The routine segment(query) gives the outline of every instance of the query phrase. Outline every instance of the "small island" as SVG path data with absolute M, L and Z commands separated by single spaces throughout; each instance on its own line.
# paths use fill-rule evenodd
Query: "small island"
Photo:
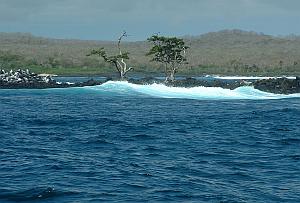
M 278 94 L 289 94 L 300 93 L 300 77 L 296 77 L 295 79 L 281 78 L 274 78 L 250 81 L 242 80 L 240 79 L 224 80 L 217 79 L 213 80 L 205 80 L 197 79 L 192 77 L 188 77 L 172 81 L 167 81 L 153 77 L 147 77 L 138 79 L 130 78 L 125 78 L 122 80 L 127 82 L 140 85 L 163 84 L 167 86 L 176 87 L 182 87 L 189 88 L 202 86 L 205 87 L 219 87 L 232 90 L 242 86 L 252 86 L 257 89 L 263 91 Z M 83 82 L 69 83 L 71 82 L 58 82 L 50 75 L 45 74 L 41 75 L 31 72 L 27 69 L 19 69 L 15 71 L 11 70 L 11 71 L 0 70 L 0 89 L 36 89 L 59 88 L 81 87 L 88 86 L 94 86 L 103 84 L 105 82 L 119 79 L 107 78 L 103 81 L 99 81 L 91 79 Z
M 0 55 L 6 54 L 0 58 L 4 62 L 0 71 L 0 89 L 32 89 L 63 88 L 93 86 L 100 85 L 108 81 L 127 81 L 130 83 L 142 85 L 161 84 L 168 86 L 189 88 L 202 86 L 205 87 L 219 87 L 232 90 L 242 86 L 252 86 L 256 89 L 266 92 L 277 94 L 289 94 L 300 93 L 300 77 L 293 77 L 293 79 L 279 76 L 278 70 L 282 71 L 284 70 L 289 71 L 289 75 L 293 74 L 297 74 L 298 61 L 294 61 L 292 65 L 286 66 L 283 60 L 279 60 L 278 67 L 270 63 L 268 69 L 253 62 L 253 65 L 243 64 L 242 59 L 236 60 L 231 60 L 231 63 L 218 64 L 225 68 L 220 68 L 218 72 L 213 72 L 214 67 L 206 65 L 211 68 L 205 70 L 210 74 L 217 75 L 249 75 L 260 76 L 262 72 L 266 76 L 276 75 L 280 77 L 271 77 L 267 79 L 245 80 L 234 78 L 231 80 L 224 80 L 215 78 L 211 80 L 203 79 L 207 72 L 195 72 L 193 65 L 196 61 L 195 53 L 198 49 L 197 40 L 187 46 L 187 38 L 168 37 L 157 34 L 150 36 L 144 44 L 146 46 L 138 46 L 139 54 L 133 53 L 132 55 L 127 49 L 133 49 L 128 46 L 128 42 L 124 43 L 124 47 L 122 47 L 122 40 L 129 36 L 125 30 L 120 36 L 114 46 L 109 47 L 105 46 L 86 50 L 85 59 L 78 55 L 78 60 L 89 62 L 97 60 L 99 63 L 98 71 L 109 67 L 109 74 L 100 74 L 103 76 L 108 75 L 105 80 L 98 81 L 91 79 L 81 82 L 64 82 L 56 81 L 52 75 L 61 73 L 55 68 L 57 65 L 64 76 L 67 72 L 71 74 L 71 68 L 63 68 L 62 65 L 66 59 L 57 60 L 58 56 L 49 58 L 50 67 L 46 68 L 42 62 L 39 66 L 33 65 L 37 62 L 23 60 L 22 57 L 8 53 L 0 53 Z M 257 37 L 260 40 L 269 40 L 270 36 L 261 35 L 234 30 L 232 31 L 226 31 L 204 35 L 201 39 L 205 41 L 208 36 L 214 36 L 216 47 L 218 46 L 218 38 L 225 37 L 234 40 L 237 36 L 247 39 L 251 38 L 254 42 Z M 26 63 L 25 68 L 17 68 L 14 62 L 17 58 L 19 63 Z M 87 69 L 83 68 L 79 75 L 86 74 L 92 77 L 99 74 L 90 74 Z M 147 56 L 148 62 L 142 65 L 135 62 Z M 139 73 L 140 77 L 130 77 L 130 72 L 135 72 Z M 272 66 L 277 67 L 276 71 L 268 72 Z M 147 66 L 146 70 L 141 72 L 141 67 Z M 35 73 L 31 70 L 37 70 L 39 74 Z M 153 67 L 151 71 L 149 73 L 149 67 Z M 118 50 L 114 55 L 113 50 Z M 176 77 L 181 75 L 180 80 Z M 143 57 L 139 53 L 144 53 Z M 73 75 L 78 76 L 75 72 Z M 134 56 L 134 60 L 130 59 Z M 85 69 L 88 72 L 84 73 Z M 131 66 L 127 65 L 129 62 Z M 277 43 L 275 39 L 274 43 Z

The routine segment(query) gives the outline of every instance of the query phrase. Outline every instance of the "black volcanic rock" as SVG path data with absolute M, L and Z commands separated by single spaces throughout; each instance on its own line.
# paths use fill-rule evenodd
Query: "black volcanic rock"
M 176 87 L 184 87 L 188 88 L 201 86 L 206 87 L 219 87 L 227 89 L 235 89 L 241 86 L 247 86 L 250 84 L 240 80 L 221 80 L 217 79 L 209 80 L 198 80 L 194 78 L 189 77 L 182 80 L 178 80 L 171 82 L 170 81 L 166 83 L 166 85 Z
M 168 81 L 166 83 L 167 86 L 180 87 L 185 87 L 187 88 L 201 86 L 208 86 L 208 82 L 206 81 L 197 80 L 197 79 L 190 77 L 180 80 L 170 81 Z
M 278 94 L 287 94 L 300 93 L 300 77 L 296 77 L 296 79 L 280 78 L 274 78 L 270 79 L 258 80 L 253 83 L 254 88 L 255 88 L 262 91 Z
M 71 86 L 76 87 L 92 86 L 100 85 L 104 83 L 97 81 L 93 79 L 91 79 L 89 80 L 84 82 L 74 83 L 76 84 L 71 84 Z
M 102 85 L 102 82 L 96 81 L 92 79 L 85 82 L 75 83 L 74 84 L 70 83 L 58 83 L 54 80 L 48 75 L 44 76 L 38 75 L 29 71 L 27 68 L 27 70 L 23 70 L 19 69 L 20 70 L 5 72 L 7 71 L 1 70 L 0 71 L 0 89 L 36 89 L 57 88 L 79 87 L 88 86 Z
M 241 86 L 247 86 L 250 84 L 240 80 L 221 80 L 217 79 L 211 80 L 200 80 L 195 78 L 189 77 L 183 79 L 172 81 L 166 81 L 151 77 L 145 77 L 147 78 L 135 79 L 129 79 L 128 82 L 135 84 L 147 85 L 156 83 L 159 84 L 165 84 L 166 86 L 175 87 L 183 87 L 187 88 L 203 86 L 206 87 L 219 87 L 229 89 L 233 89 L 237 88 Z
M 195 78 L 189 77 L 179 80 L 171 81 L 167 81 L 159 79 L 152 77 L 145 77 L 147 78 L 135 79 L 128 79 L 127 81 L 134 84 L 147 85 L 156 83 L 159 84 L 165 84 L 166 86 L 177 87 L 183 87 L 188 88 L 201 86 L 208 87 L 219 87 L 229 89 L 235 89 L 241 86 L 247 86 L 251 85 L 255 88 L 262 91 L 278 94 L 287 94 L 300 93 L 300 77 L 296 77 L 296 79 L 278 78 L 259 80 L 252 82 L 248 82 L 241 80 L 221 80 L 217 79 L 205 80 L 199 80 Z M 57 88 L 79 87 L 100 85 L 104 82 L 97 81 L 92 79 L 84 82 L 72 83 L 59 83 L 54 80 L 49 76 L 44 76 L 38 75 L 27 70 L 20 70 L 6 72 L 6 71 L 0 69 L 0 89 L 34 89 Z M 111 80 L 110 78 L 105 81 Z
M 54 80 L 49 76 L 40 76 L 36 74 L 29 71 L 28 69 L 24 70 L 19 69 L 15 71 L 12 70 L 8 72 L 4 70 L 0 70 L 0 88 L 43 88 L 47 86 L 51 86 L 56 84 L 56 81 Z
M 148 85 L 152 84 L 157 83 L 157 84 L 164 83 L 164 80 L 162 80 L 152 77 L 144 77 L 146 78 L 136 79 L 132 79 L 134 78 L 128 79 L 129 84 L 130 83 L 144 85 Z

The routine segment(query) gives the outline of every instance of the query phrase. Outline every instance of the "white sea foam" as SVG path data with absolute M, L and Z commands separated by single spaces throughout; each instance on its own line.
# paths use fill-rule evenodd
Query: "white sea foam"
M 246 76 L 214 76 L 212 77 L 217 79 L 232 80 L 252 80 L 267 79 L 282 78 L 284 77 L 262 77 Z M 290 77 L 286 77 L 284 78 L 292 79 L 296 79 L 296 77 L 292 76 Z
M 300 94 L 281 95 L 264 92 L 257 90 L 250 86 L 240 87 L 234 90 L 219 88 L 221 87 L 195 87 L 191 88 L 177 87 L 169 87 L 162 84 L 143 85 L 139 85 L 121 81 L 110 81 L 101 85 L 92 87 L 86 87 L 96 91 L 100 91 L 108 93 L 116 94 L 137 95 L 147 95 L 152 97 L 169 98 L 199 99 L 208 100 L 213 100 L 220 99 L 218 100 L 237 99 L 250 99 L 254 100 L 267 99 L 275 99 L 292 98 L 299 97 L 300 99 Z

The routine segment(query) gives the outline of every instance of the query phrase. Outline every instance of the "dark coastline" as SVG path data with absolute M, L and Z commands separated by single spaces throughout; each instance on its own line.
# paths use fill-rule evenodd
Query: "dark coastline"
M 300 93 L 300 77 L 296 77 L 295 79 L 289 79 L 284 77 L 280 78 L 276 78 L 253 80 L 231 79 L 233 80 L 209 79 L 199 79 L 191 77 L 182 78 L 174 81 L 170 81 L 166 82 L 162 79 L 155 77 L 147 77 L 143 78 L 129 78 L 126 80 L 130 83 L 142 85 L 159 84 L 164 84 L 171 87 L 182 87 L 189 88 L 201 86 L 208 87 L 219 87 L 232 90 L 242 86 L 252 86 L 256 89 L 267 92 L 278 94 L 289 94 Z M 82 87 L 87 86 L 93 86 L 100 85 L 108 81 L 119 81 L 116 79 L 107 77 L 106 79 L 102 80 L 97 80 L 91 79 L 81 82 L 69 83 L 71 82 L 59 82 L 55 81 L 50 75 L 42 76 L 32 73 L 27 70 L 21 70 L 6 72 L 1 69 L 0 78 L 0 89 L 37 89 L 60 88 Z
M 295 79 L 281 78 L 275 78 L 255 80 L 239 80 L 235 79 L 231 80 L 222 80 L 218 79 L 210 80 L 201 80 L 194 78 L 190 77 L 172 82 L 167 82 L 166 84 L 163 80 L 159 80 L 149 77 L 151 78 L 134 79 L 130 79 L 127 81 L 135 84 L 139 84 L 143 85 L 144 84 L 163 83 L 168 86 L 177 87 L 183 87 L 188 88 L 201 86 L 208 87 L 220 87 L 226 89 L 230 89 L 232 90 L 242 86 L 252 86 L 256 89 L 266 92 L 277 94 L 291 94 L 300 93 L 300 77 L 296 77 Z

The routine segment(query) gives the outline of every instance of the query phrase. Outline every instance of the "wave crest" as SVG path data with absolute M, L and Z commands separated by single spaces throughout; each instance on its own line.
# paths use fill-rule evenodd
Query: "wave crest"
M 213 100 L 244 99 L 251 99 L 255 100 L 264 99 L 276 99 L 291 98 L 300 97 L 300 94 L 282 95 L 264 92 L 253 88 L 254 87 L 248 86 L 240 87 L 234 90 L 219 88 L 221 87 L 194 87 L 190 88 L 178 87 L 172 87 L 166 86 L 162 84 L 140 85 L 130 83 L 123 81 L 109 81 L 101 85 L 92 87 L 85 87 L 91 90 L 99 91 L 103 93 L 134 96 L 140 95 L 163 98 L 175 98 L 209 100 Z

